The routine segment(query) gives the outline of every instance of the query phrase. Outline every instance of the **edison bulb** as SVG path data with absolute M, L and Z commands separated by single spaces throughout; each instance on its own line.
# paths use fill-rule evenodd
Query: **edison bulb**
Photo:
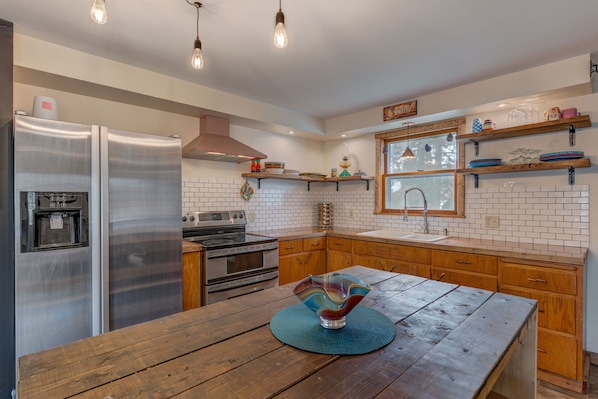
M 195 40 L 194 48 L 191 61 L 193 68 L 198 69 L 202 69 L 204 65 L 203 55 L 202 52 L 201 47 L 201 43 L 199 39 Z
M 105 0 L 94 0 L 93 4 L 91 9 L 90 16 L 93 21 L 98 24 L 105 24 L 107 20 L 107 16 L 105 4 Z
M 274 41 L 275 47 L 280 48 L 284 48 L 288 45 L 288 40 L 286 30 L 284 23 L 284 15 L 282 11 L 283 10 L 279 10 L 276 16 L 276 24 L 275 28 Z

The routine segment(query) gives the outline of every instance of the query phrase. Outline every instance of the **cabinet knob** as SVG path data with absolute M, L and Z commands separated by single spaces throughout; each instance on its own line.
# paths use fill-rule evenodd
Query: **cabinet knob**
M 443 279 L 445 277 L 445 273 L 443 273 L 445 272 L 441 273 L 437 279 L 437 281 L 439 281 Z

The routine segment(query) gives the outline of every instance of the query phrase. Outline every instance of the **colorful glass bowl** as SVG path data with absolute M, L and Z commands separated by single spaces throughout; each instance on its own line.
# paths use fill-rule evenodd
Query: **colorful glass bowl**
M 339 273 L 332 273 L 323 275 L 309 276 L 299 282 L 295 288 L 294 293 L 305 305 L 319 316 L 321 326 L 328 329 L 340 329 L 346 325 L 346 320 L 345 316 L 356 306 L 371 289 L 369 284 L 352 275 Z

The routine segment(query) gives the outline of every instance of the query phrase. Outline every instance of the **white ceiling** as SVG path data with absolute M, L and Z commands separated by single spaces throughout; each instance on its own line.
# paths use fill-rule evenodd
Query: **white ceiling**
M 587 0 L 282 0 L 290 44 L 283 50 L 273 46 L 274 20 L 279 0 L 204 0 L 200 13 L 200 38 L 203 44 L 205 68 L 198 71 L 191 68 L 190 60 L 195 34 L 196 9 L 183 0 L 107 0 L 108 22 L 104 25 L 95 25 L 89 17 L 92 0 L 1 0 L 0 17 L 13 22 L 17 32 L 227 92 L 254 99 L 318 118 L 326 119 L 414 98 L 441 90 L 592 52 L 598 49 L 598 1 Z

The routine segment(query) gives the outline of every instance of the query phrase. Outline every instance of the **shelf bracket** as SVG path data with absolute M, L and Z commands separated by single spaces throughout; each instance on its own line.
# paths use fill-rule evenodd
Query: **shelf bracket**
M 308 189 L 306 190 L 310 191 L 310 189 L 311 181 L 308 181 L 307 184 Z
M 262 180 L 261 178 L 257 178 L 257 184 L 258 190 L 261 189 L 261 180 Z
M 574 185 L 575 183 L 575 168 L 571 166 L 569 166 L 568 169 L 568 181 L 569 185 Z
M 576 130 L 574 125 L 568 125 L 569 135 L 569 145 L 571 146 L 575 146 L 575 136 Z
M 478 156 L 479 154 L 479 142 L 475 140 L 470 140 L 470 142 L 474 143 L 474 152 L 475 156 Z
M 474 180 L 474 188 L 479 188 L 479 175 L 477 174 L 473 174 Z

